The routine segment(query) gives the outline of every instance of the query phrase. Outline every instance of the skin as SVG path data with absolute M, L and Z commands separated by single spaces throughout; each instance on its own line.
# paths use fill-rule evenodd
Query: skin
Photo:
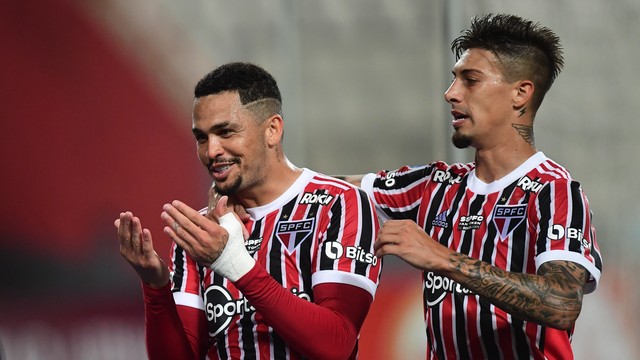
M 395 255 L 416 268 L 445 276 L 461 284 L 500 308 L 521 319 L 564 330 L 572 328 L 581 310 L 583 287 L 588 278 L 588 272 L 580 265 L 566 261 L 551 261 L 541 265 L 537 274 L 512 273 L 454 251 L 435 241 L 415 222 L 407 220 L 389 220 L 384 223 L 375 245 L 376 256 Z M 497 180 L 508 174 L 535 153 L 532 128 L 534 112 L 528 107 L 535 87 L 530 80 L 506 81 L 502 75 L 501 64 L 492 52 L 480 49 L 468 49 L 460 58 L 453 68 L 453 80 L 444 97 L 451 106 L 454 145 L 461 147 L 471 146 L 475 148 L 476 173 L 479 179 L 487 183 Z
M 282 150 L 283 118 L 277 114 L 261 120 L 243 106 L 237 92 L 224 92 L 218 94 L 205 96 L 194 101 L 192 129 L 197 142 L 198 158 L 214 179 L 218 192 L 234 192 L 234 198 L 243 206 L 249 208 L 267 204 L 274 200 L 292 184 L 301 172 L 286 159 Z M 167 225 L 163 232 L 188 252 L 193 259 L 206 266 L 211 265 L 221 253 L 228 239 L 228 232 L 219 225 L 217 219 L 228 212 L 233 212 L 232 208 L 227 206 L 228 197 L 224 196 L 217 201 L 211 200 L 213 210 L 209 216 L 203 216 L 196 210 L 177 200 L 163 206 L 161 217 Z M 169 282 L 169 272 L 165 263 L 154 250 L 150 231 L 143 228 L 139 218 L 126 210 L 113 222 L 118 231 L 121 254 L 137 272 L 143 282 L 155 288 L 161 288 Z

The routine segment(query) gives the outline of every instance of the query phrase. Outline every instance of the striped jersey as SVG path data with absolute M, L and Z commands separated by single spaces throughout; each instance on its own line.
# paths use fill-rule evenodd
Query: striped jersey
M 511 173 L 499 180 L 487 184 L 475 177 L 475 163 L 450 165 L 440 162 L 365 175 L 361 185 L 374 199 L 379 215 L 384 219 L 409 219 L 415 221 L 435 240 L 455 251 L 511 272 L 535 274 L 538 267 L 547 261 L 566 260 L 578 263 L 588 270 L 591 276 L 584 293 L 593 292 L 601 273 L 602 263 L 588 202 L 579 183 L 573 180 L 565 168 L 538 152 Z M 423 271 L 423 302 L 425 314 L 428 359 L 573 359 L 570 343 L 573 331 L 562 331 L 515 318 L 454 281 L 432 272 Z
M 302 173 L 292 186 L 271 203 L 257 208 L 246 209 L 252 219 L 245 225 L 251 234 L 245 242 L 246 248 L 260 266 L 264 267 L 271 276 L 284 287 L 300 298 L 314 302 L 313 287 L 322 283 L 345 283 L 365 289 L 374 297 L 381 271 L 381 260 L 374 256 L 373 243 L 377 235 L 379 224 L 372 201 L 362 190 L 339 180 L 304 168 Z M 207 316 L 209 336 L 212 346 L 208 354 L 210 359 L 301 359 L 262 318 L 240 292 L 226 279 L 192 260 L 184 250 L 174 245 L 171 262 L 171 282 L 176 304 L 202 309 Z

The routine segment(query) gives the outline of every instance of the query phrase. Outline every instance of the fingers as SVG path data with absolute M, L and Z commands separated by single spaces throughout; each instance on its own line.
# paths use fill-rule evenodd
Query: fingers
M 213 210 L 213 214 L 216 219 L 217 219 L 229 212 L 229 210 L 227 206 L 228 201 L 228 197 L 227 196 L 223 196 L 221 197 L 220 197 L 214 209 Z
M 142 236 L 143 232 L 142 226 L 139 218 L 135 217 L 132 213 L 127 211 L 127 212 L 120 213 L 120 217 L 114 221 L 114 225 L 118 228 L 118 236 L 121 253 L 126 254 L 132 253 L 135 254 L 140 254 L 143 250 L 142 246 L 143 242 Z M 145 229 L 149 237 L 150 237 L 149 231 Z

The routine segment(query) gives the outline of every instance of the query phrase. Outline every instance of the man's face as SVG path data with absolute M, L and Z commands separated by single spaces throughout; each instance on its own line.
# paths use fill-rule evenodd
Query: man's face
M 494 146 L 512 131 L 510 123 L 514 113 L 511 100 L 514 94 L 515 87 L 504 79 L 499 61 L 491 51 L 480 49 L 469 49 L 463 53 L 453 69 L 454 79 L 445 94 L 445 99 L 451 106 L 451 112 L 453 116 L 452 124 L 454 128 L 453 142 L 456 147 L 463 148 L 470 146 L 476 147 L 476 149 Z
M 215 181 L 215 190 L 222 195 L 234 194 L 250 188 L 257 185 L 263 181 L 263 170 L 266 158 L 266 147 L 264 134 L 263 123 L 258 121 L 251 112 L 243 108 L 237 92 L 223 92 L 218 94 L 205 96 L 195 100 L 193 111 L 192 130 L 197 142 L 197 149 L 198 157 Z

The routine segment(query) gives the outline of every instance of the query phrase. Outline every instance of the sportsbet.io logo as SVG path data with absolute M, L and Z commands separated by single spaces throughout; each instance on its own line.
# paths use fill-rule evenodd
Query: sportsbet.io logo
M 425 290 L 424 294 L 427 305 L 431 307 L 438 305 L 445 297 L 448 293 L 452 293 L 463 296 L 472 295 L 472 292 L 458 283 L 446 277 L 435 274 L 432 272 L 427 272 L 425 275 Z
M 332 260 L 336 260 L 344 256 L 344 257 L 375 266 L 376 266 L 378 262 L 378 258 L 373 254 L 366 251 L 361 247 L 347 246 L 345 247 L 340 243 L 336 241 L 329 241 L 324 244 L 324 252 L 325 256 Z
M 208 321 L 209 333 L 213 337 L 226 330 L 234 316 L 250 312 L 254 312 L 255 308 L 251 306 L 245 298 L 237 299 L 233 299 L 227 289 L 216 285 L 208 287 L 205 293 L 205 313 Z

